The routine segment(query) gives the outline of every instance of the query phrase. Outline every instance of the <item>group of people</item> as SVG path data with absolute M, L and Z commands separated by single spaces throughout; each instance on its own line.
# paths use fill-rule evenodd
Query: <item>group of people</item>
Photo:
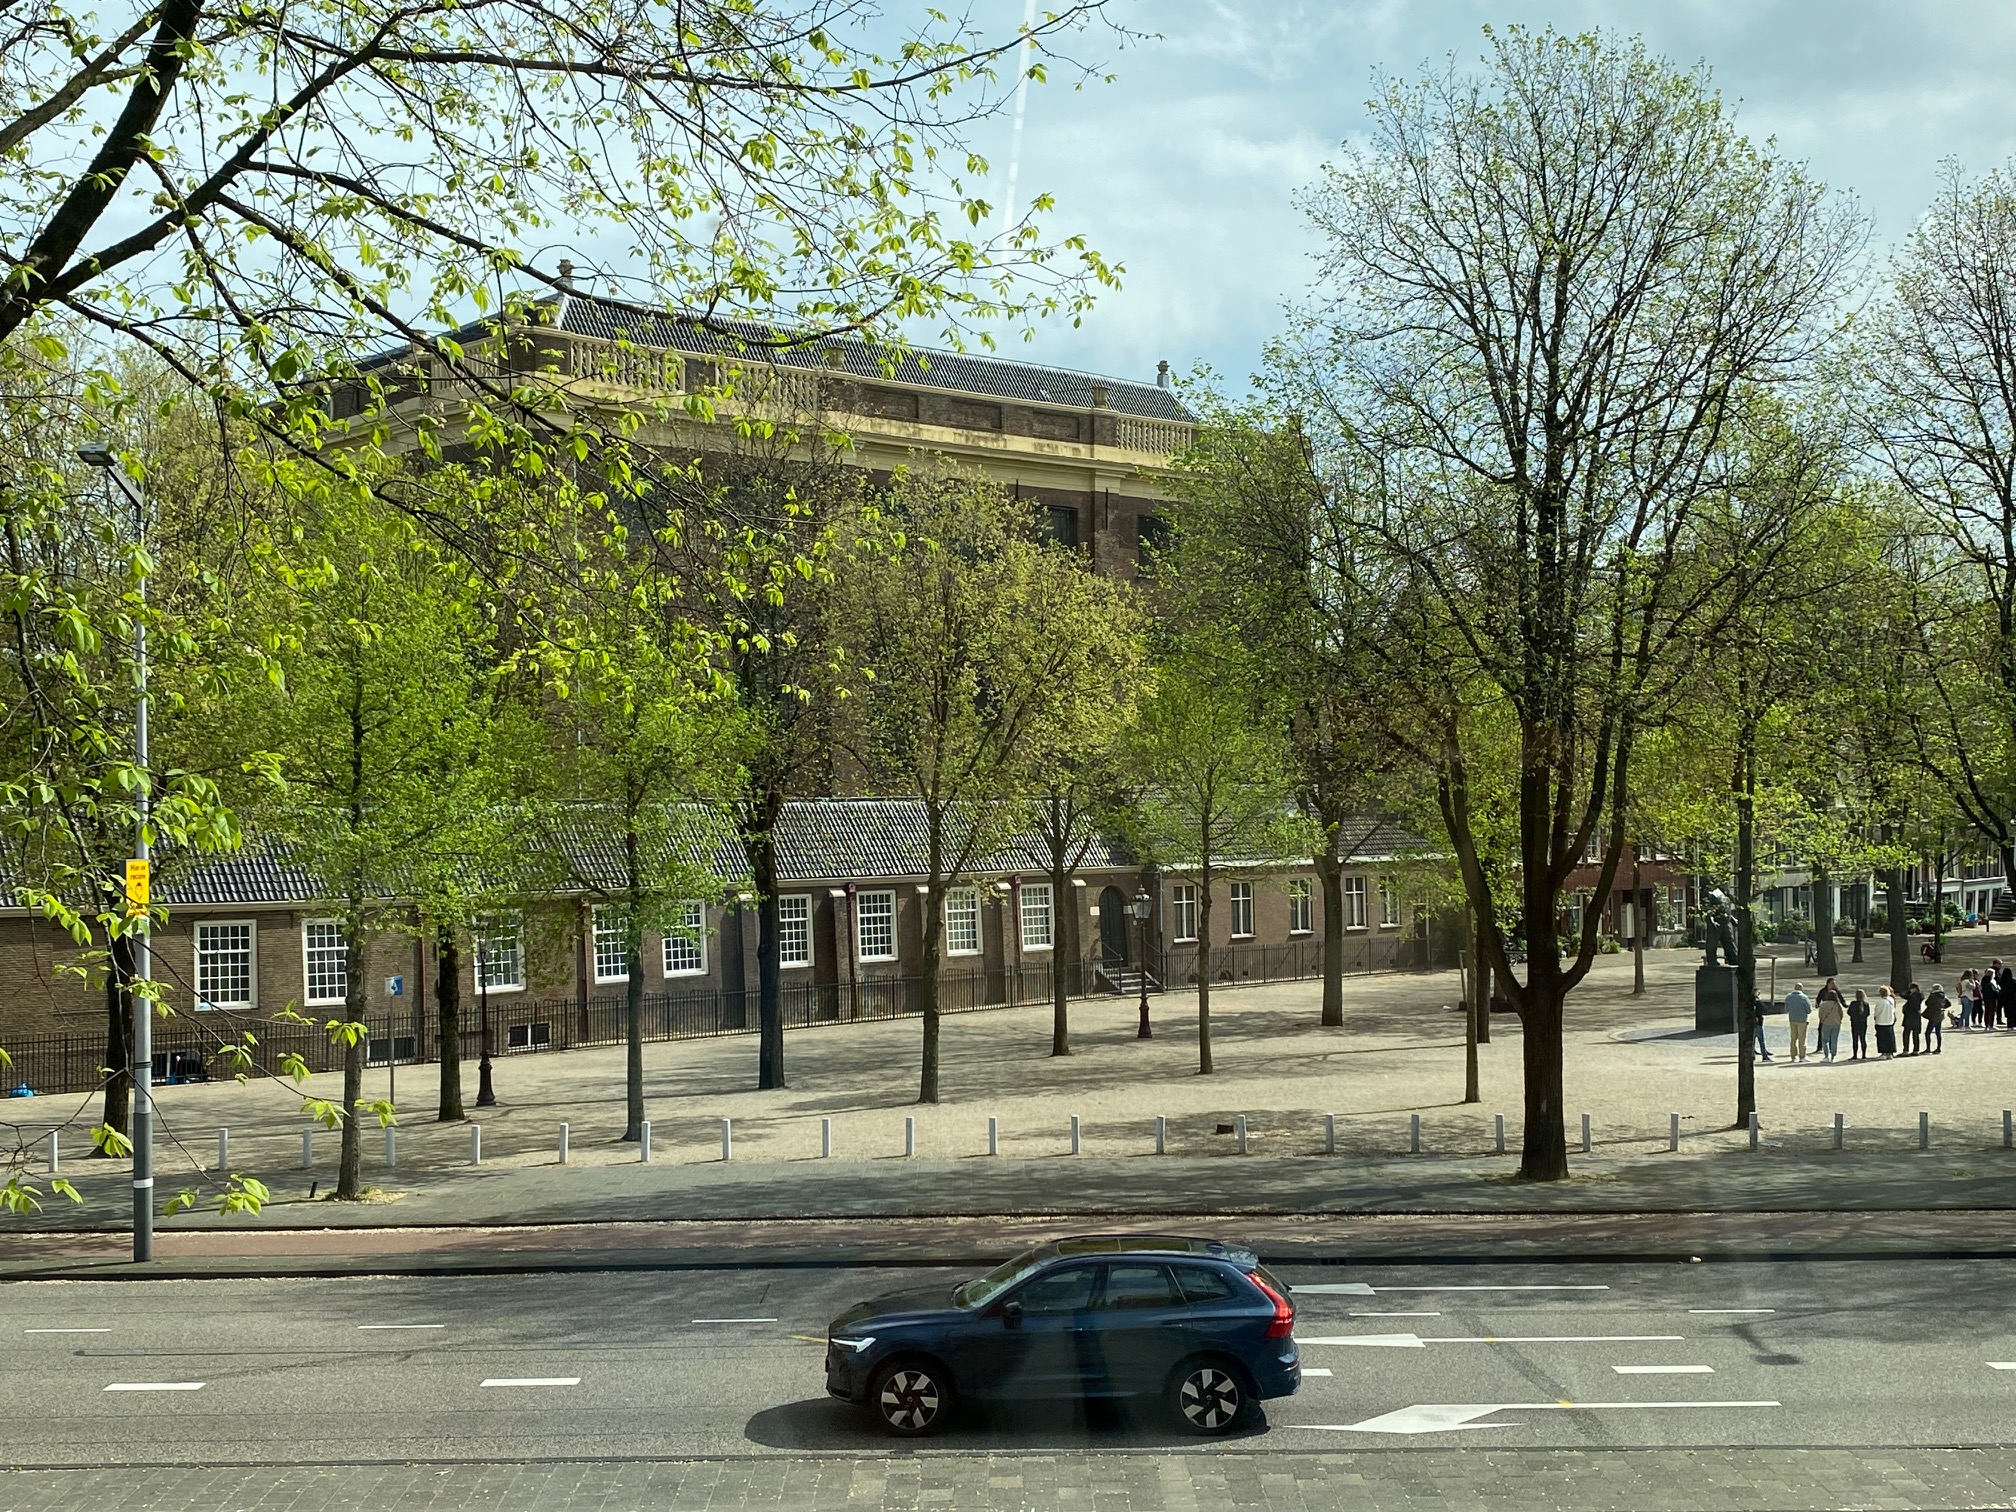
M 1789 1030 L 1789 1059 L 1796 1063 L 1809 1060 L 1808 1029 L 1817 1027 L 1815 1051 L 1825 1063 L 1838 1058 L 1841 1025 L 1846 1021 L 1851 1035 L 1849 1060 L 1869 1060 L 1869 1030 L 1874 1029 L 1876 1059 L 1942 1053 L 1944 1029 L 2016 1028 L 2016 969 L 1996 959 L 1985 973 L 1971 968 L 1962 974 L 1950 999 L 1939 982 L 1926 991 L 1913 982 L 1900 999 L 1889 984 L 1881 988 L 1872 1002 L 1860 988 L 1847 997 L 1831 976 L 1812 998 L 1796 982 L 1783 1001 Z M 1756 1021 L 1756 1042 L 1759 1059 L 1771 1062 L 1761 1014 Z

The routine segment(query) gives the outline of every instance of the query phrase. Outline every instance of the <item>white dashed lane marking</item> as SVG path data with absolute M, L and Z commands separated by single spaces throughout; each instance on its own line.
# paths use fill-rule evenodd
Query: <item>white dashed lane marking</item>
M 23 1334 L 36 1335 L 61 1334 L 101 1334 L 113 1331 L 108 1327 L 68 1327 L 66 1328 L 28 1328 L 23 1330 Z
M 1672 1365 L 1613 1365 L 1612 1369 L 1616 1373 L 1628 1375 L 1690 1374 L 1713 1374 L 1713 1367 L 1700 1364 L 1676 1364 Z
M 161 1392 L 194 1391 L 202 1389 L 206 1383 L 200 1382 L 121 1382 L 109 1384 L 103 1388 L 105 1392 Z
M 417 1324 L 380 1324 L 356 1325 L 360 1331 L 397 1331 L 420 1330 L 442 1330 L 447 1325 L 435 1323 L 419 1323 Z
M 737 1318 L 692 1318 L 689 1322 L 696 1325 L 705 1324 L 773 1324 L 781 1321 L 774 1317 L 741 1317 Z
M 1775 1313 L 1776 1309 L 1770 1308 L 1692 1308 L 1688 1310 L 1690 1314 L 1707 1315 L 1758 1315 Z
M 577 1377 L 553 1378 L 487 1378 L 480 1383 L 483 1388 L 551 1387 L 571 1387 L 579 1384 L 581 1378 Z

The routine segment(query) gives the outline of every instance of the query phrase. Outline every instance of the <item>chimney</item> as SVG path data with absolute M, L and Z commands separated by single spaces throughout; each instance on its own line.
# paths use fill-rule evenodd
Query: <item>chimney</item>
M 1158 363 L 1156 382 L 1157 387 L 1166 390 L 1171 387 L 1170 365 L 1165 359 Z
M 1096 408 L 1107 408 L 1109 403 L 1109 389 L 1106 384 L 1096 383 L 1091 386 L 1091 407 Z

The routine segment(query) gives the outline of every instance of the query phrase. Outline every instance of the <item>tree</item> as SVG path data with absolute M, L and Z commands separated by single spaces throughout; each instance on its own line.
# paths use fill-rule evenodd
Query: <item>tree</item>
M 913 798 L 922 810 L 925 840 L 920 1103 L 940 1101 L 940 976 L 944 895 L 951 884 L 1003 848 L 1025 815 L 1014 799 L 1030 791 L 1037 753 L 1054 747 L 1092 689 L 1113 687 L 1128 650 L 1111 639 L 1122 589 L 1085 571 L 1073 551 L 1037 541 L 1028 513 L 993 485 L 950 477 L 901 480 L 884 507 L 891 533 L 877 549 L 860 551 L 836 592 L 835 611 L 864 670 L 863 691 L 843 715 L 840 737 L 877 789 Z
M 1320 300 L 1278 355 L 1285 404 L 1309 415 L 1319 453 L 1353 456 L 1379 486 L 1361 491 L 1360 533 L 1397 608 L 1387 647 L 1392 699 L 1417 704 L 1437 730 L 1419 752 L 1434 773 L 1444 821 L 1494 968 L 1509 985 L 1524 1024 L 1525 1120 L 1521 1173 L 1529 1179 L 1560 1179 L 1567 1170 L 1561 1079 L 1563 1004 L 1598 952 L 1595 914 L 1566 945 L 1557 930 L 1565 882 L 1595 848 L 1598 894 L 1609 893 L 1622 855 L 1632 751 L 1700 647 L 1717 641 L 1712 584 L 1675 568 L 1688 558 L 1697 501 L 1712 490 L 1735 394 L 1790 373 L 1810 354 L 1835 281 L 1859 236 L 1859 222 L 1797 169 L 1738 135 L 1701 69 L 1680 73 L 1633 42 L 1514 29 L 1488 33 L 1485 71 L 1390 83 L 1373 104 L 1369 145 L 1348 151 L 1304 202 L 1326 244 Z M 1524 980 L 1512 971 L 1495 895 L 1477 849 L 1471 791 L 1481 710 L 1501 708 L 1516 731 L 1519 919 L 1527 937 Z
M 1229 659 L 1178 652 L 1161 663 L 1155 687 L 1142 706 L 1131 750 L 1142 780 L 1131 827 L 1140 847 L 1158 866 L 1195 876 L 1198 893 L 1197 963 L 1199 1075 L 1213 1073 L 1210 1020 L 1213 890 L 1227 870 L 1298 852 L 1284 737 L 1265 720 L 1266 707 Z

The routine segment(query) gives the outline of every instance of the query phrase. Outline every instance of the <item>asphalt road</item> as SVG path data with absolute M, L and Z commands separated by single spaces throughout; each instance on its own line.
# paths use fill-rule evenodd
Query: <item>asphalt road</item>
M 857 1297 L 964 1274 L 937 1270 L 839 1268 L 513 1276 L 14 1284 L 0 1287 L 0 1372 L 15 1404 L 4 1458 L 13 1465 L 180 1464 L 660 1458 L 886 1451 L 891 1445 L 846 1407 L 822 1396 L 821 1361 L 825 1321 Z M 2008 1445 L 2016 1441 L 2016 1310 L 2006 1261 L 1897 1261 L 1806 1264 L 1283 1268 L 1297 1290 L 1305 1365 L 1316 1370 L 1297 1397 L 1268 1404 L 1265 1425 L 1227 1447 L 1259 1454 L 1349 1448 L 1547 1447 Z M 1000 1410 L 958 1423 L 933 1449 L 984 1452 L 1196 1447 L 1148 1413 L 1056 1408 Z

